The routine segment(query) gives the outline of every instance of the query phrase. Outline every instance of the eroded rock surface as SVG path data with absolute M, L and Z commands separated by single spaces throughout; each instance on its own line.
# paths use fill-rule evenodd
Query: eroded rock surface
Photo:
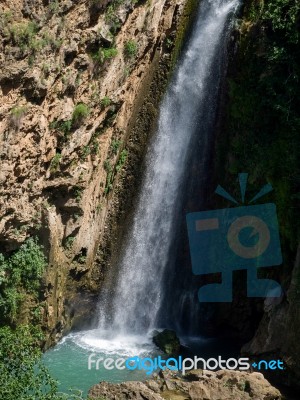
M 280 400 L 282 397 L 278 389 L 274 388 L 264 377 L 261 373 L 254 372 L 252 373 L 237 371 L 221 370 L 216 372 L 201 370 L 195 370 L 190 372 L 183 377 L 178 376 L 175 372 L 168 371 L 160 372 L 158 376 L 144 382 L 127 382 L 119 384 L 113 384 L 105 382 L 101 382 L 90 389 L 89 396 L 94 399 L 101 398 L 109 400 L 141 399 L 148 400 L 160 400 L 164 399 L 175 400 L 246 400 L 250 399 L 255 400 Z
M 119 206 L 118 188 L 134 185 L 132 177 L 124 172 L 128 158 L 141 151 L 140 132 L 132 129 L 139 123 L 139 112 L 160 64 L 170 60 L 179 21 L 188 0 L 155 0 L 144 2 L 126 0 L 122 2 L 81 0 L 77 1 L 5 0 L 0 3 L 1 22 L 0 31 L 0 160 L 0 252 L 9 253 L 17 249 L 31 235 L 42 239 L 49 262 L 43 296 L 43 324 L 55 341 L 70 327 L 71 319 L 76 317 L 78 302 L 89 302 L 88 310 L 94 308 L 91 293 L 98 293 L 103 271 L 94 262 L 98 247 L 109 228 L 109 218 Z M 155 115 L 144 115 L 149 131 Z M 78 114 L 78 105 L 85 108 Z

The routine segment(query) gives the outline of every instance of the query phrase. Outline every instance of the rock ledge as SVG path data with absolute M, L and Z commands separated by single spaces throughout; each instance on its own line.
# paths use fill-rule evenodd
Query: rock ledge
M 164 399 L 175 400 L 242 400 L 250 399 L 255 400 L 279 400 L 283 399 L 279 390 L 273 387 L 264 377 L 261 373 L 223 370 L 218 371 L 196 370 L 191 371 L 183 377 L 177 373 L 167 370 L 155 375 L 151 379 L 144 382 L 137 382 L 131 381 L 118 384 L 114 384 L 106 382 L 101 382 L 90 389 L 89 393 L 89 397 L 93 399 L 120 400 L 130 399 L 135 400 L 160 400 Z

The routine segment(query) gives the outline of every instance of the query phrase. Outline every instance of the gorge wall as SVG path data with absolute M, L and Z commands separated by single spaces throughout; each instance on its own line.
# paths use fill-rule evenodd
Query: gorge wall
M 246 275 L 242 271 L 235 274 L 235 297 L 232 304 L 218 306 L 215 311 L 215 330 L 227 331 L 229 336 L 241 339 L 243 353 L 259 359 L 266 358 L 279 357 L 283 359 L 287 368 L 284 373 L 278 373 L 276 379 L 286 384 L 299 386 L 299 370 L 300 354 L 299 339 L 300 325 L 299 303 L 300 299 L 299 262 L 299 241 L 300 237 L 299 212 L 299 194 L 300 178 L 299 161 L 299 84 L 299 16 L 300 10 L 298 2 L 281 0 L 266 2 L 248 0 L 244 2 L 235 32 L 225 87 L 223 88 L 222 103 L 219 111 L 218 130 L 215 152 L 215 176 L 214 188 L 219 183 L 236 198 L 240 198 L 239 188 L 236 178 L 239 172 L 249 172 L 248 194 L 250 200 L 266 182 L 272 183 L 274 191 L 261 199 L 261 203 L 272 202 L 276 204 L 280 231 L 283 262 L 281 266 L 259 270 L 259 277 L 272 278 L 280 282 L 284 295 L 277 299 L 247 299 L 245 283 Z M 214 201 L 215 208 L 223 208 L 229 202 L 221 200 Z
M 47 334 L 47 346 L 52 344 L 72 327 L 82 325 L 90 319 L 105 273 L 118 249 L 118 239 L 122 234 L 122 224 L 134 201 L 134 195 L 139 185 L 142 158 L 157 117 L 157 105 L 163 92 L 197 1 L 193 0 L 103 0 L 51 1 L 3 0 L 0 5 L 0 150 L 0 254 L 11 255 L 30 237 L 38 237 L 44 249 L 48 265 L 39 297 L 28 296 L 22 305 L 17 322 L 31 321 L 38 305 L 40 310 L 38 322 Z M 277 302 L 269 303 L 255 300 L 251 304 L 236 298 L 232 305 L 221 305 L 214 313 L 214 330 L 225 329 L 231 337 L 239 338 L 244 343 L 254 337 L 242 350 L 258 357 L 282 356 L 289 369 L 280 379 L 296 385 L 300 377 L 299 254 L 296 258 L 299 239 L 299 169 L 297 154 L 299 147 L 299 6 L 296 1 L 274 0 L 269 2 L 246 0 L 231 42 L 231 59 L 219 113 L 216 146 L 213 162 L 216 168 L 215 183 L 232 189 L 232 177 L 241 172 L 249 172 L 249 190 L 255 194 L 266 181 L 272 182 L 275 193 L 264 199 L 276 202 L 281 232 L 284 266 L 266 273 L 283 284 L 284 296 Z
M 39 305 L 39 322 L 47 333 L 47 346 L 54 342 L 73 325 L 83 322 L 82 317 L 90 319 L 105 270 L 109 265 L 109 253 L 117 234 L 116 224 L 129 207 L 138 183 L 140 162 L 157 113 L 157 105 L 177 55 L 196 2 L 183 0 L 133 1 L 128 0 L 96 1 L 7 1 L 0 5 L 1 20 L 0 125 L 1 154 L 0 191 L 0 252 L 9 256 L 29 237 L 38 237 L 44 247 L 48 265 L 39 299 L 28 295 L 22 305 L 18 322 L 28 322 Z

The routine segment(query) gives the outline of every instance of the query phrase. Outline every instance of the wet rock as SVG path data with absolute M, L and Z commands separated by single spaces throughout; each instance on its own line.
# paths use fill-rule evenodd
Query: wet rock
M 153 341 L 156 346 L 160 349 L 167 354 L 178 354 L 180 350 L 180 342 L 175 332 L 171 330 L 166 329 L 161 332 L 154 335 L 153 337 Z

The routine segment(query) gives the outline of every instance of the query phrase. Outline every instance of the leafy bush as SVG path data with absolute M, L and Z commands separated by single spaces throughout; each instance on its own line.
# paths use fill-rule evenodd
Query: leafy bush
M 19 129 L 21 124 L 22 119 L 25 115 L 27 113 L 28 107 L 26 106 L 16 106 L 11 110 L 10 115 L 10 125 L 16 129 Z
M 121 21 L 118 15 L 118 10 L 121 5 L 125 3 L 129 4 L 129 0 L 110 0 L 109 3 L 110 3 L 106 9 L 105 16 L 105 21 L 109 26 L 110 27 L 110 31 L 113 35 L 117 33 L 121 26 Z M 139 0 L 131 0 L 130 2 L 133 6 L 138 3 Z M 101 0 L 91 0 L 94 5 L 101 2 Z
M 126 58 L 128 58 L 132 59 L 136 57 L 138 50 L 138 46 L 136 42 L 132 40 L 130 40 L 126 42 L 124 48 L 124 54 Z
M 122 143 L 122 141 L 118 140 L 112 140 L 111 147 L 112 152 L 115 156 L 117 153 L 119 148 Z
M 11 25 L 10 30 L 10 34 L 12 39 L 14 43 L 23 49 L 30 44 L 34 37 L 38 31 L 38 27 L 36 23 L 31 21 L 27 22 L 25 22 L 15 23 Z
M 64 244 L 67 249 L 71 249 L 76 238 L 75 237 L 70 235 L 71 236 L 69 236 L 65 239 L 65 243 Z
M 8 327 L 4 327 L 0 328 L 0 382 L 1 398 L 8 400 L 82 400 L 87 399 L 82 396 L 82 391 L 78 390 L 67 393 L 62 393 L 58 391 L 58 383 L 51 376 L 47 368 L 43 363 L 41 359 L 42 354 L 40 348 L 40 343 L 43 338 L 41 332 L 36 328 L 32 326 L 23 326 L 16 327 L 15 330 Z
M 65 121 L 54 121 L 50 123 L 50 129 L 54 129 L 60 131 L 58 132 L 62 132 L 65 136 L 66 135 L 70 132 L 72 125 L 72 120 L 67 120 Z
M 89 114 L 90 111 L 87 105 L 83 103 L 80 103 L 75 106 L 72 116 L 72 126 L 79 126 L 86 118 Z
M 61 153 L 56 153 L 52 160 L 51 159 L 50 167 L 50 171 L 53 173 L 58 171 L 60 163 L 62 157 Z
M 105 160 L 104 163 L 104 168 L 107 173 L 106 180 L 106 182 L 104 191 L 105 195 L 106 193 L 107 195 L 112 188 L 113 180 L 114 179 L 113 168 L 110 161 L 109 160 Z
M 128 155 L 128 151 L 125 149 L 124 148 L 121 152 L 118 162 L 116 166 L 116 171 L 119 171 L 124 165 L 126 161 Z
M 20 304 L 25 294 L 36 294 L 39 288 L 41 278 L 44 272 L 46 265 L 46 261 L 41 246 L 38 244 L 36 239 L 30 238 L 15 252 L 11 256 L 7 257 L 0 253 L 0 316 L 13 320 L 16 318 Z
M 98 52 L 94 55 L 93 56 L 94 61 L 98 62 L 101 65 L 105 64 L 105 62 L 106 62 L 117 56 L 118 52 L 116 48 L 115 47 L 111 47 L 109 48 L 100 48 Z
M 47 370 L 40 360 L 41 354 L 39 347 L 39 341 L 41 337 L 37 330 L 32 327 L 21 326 L 14 330 L 8 327 L 0 328 L 0 383 L 2 398 L 9 400 L 13 400 L 17 399 L 28 400 L 36 399 L 43 400 L 52 400 L 57 392 L 57 384 L 50 376 Z
M 105 97 L 101 99 L 100 103 L 103 108 L 104 108 L 108 107 L 111 103 L 111 99 L 109 97 L 105 96 Z

